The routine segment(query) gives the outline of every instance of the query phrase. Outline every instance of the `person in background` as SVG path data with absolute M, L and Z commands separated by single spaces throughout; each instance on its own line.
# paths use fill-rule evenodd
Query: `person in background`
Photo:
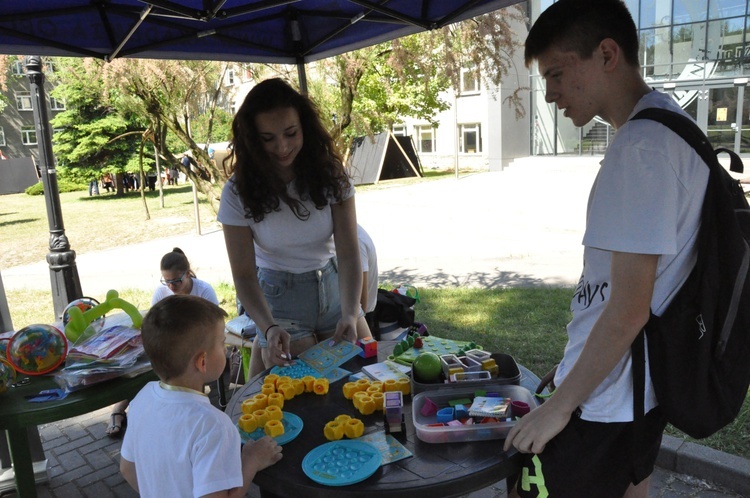
M 108 192 L 112 191 L 113 193 L 116 189 L 115 188 L 113 177 L 111 173 L 105 173 L 102 177 L 102 185 L 104 189 Z
M 536 60 L 546 84 L 546 102 L 555 104 L 579 128 L 598 116 L 617 130 L 603 159 L 589 197 L 584 238 L 584 269 L 571 304 L 572 319 L 567 328 L 569 341 L 554 375 L 555 393 L 544 403 L 516 422 L 506 438 L 504 450 L 514 448 L 525 455 L 519 481 L 508 496 L 537 497 L 645 497 L 666 423 L 652 388 L 647 360 L 643 423 L 638 429 L 642 437 L 635 438 L 631 345 L 653 313 L 660 316 L 694 267 L 702 204 L 708 180 L 708 168 L 691 146 L 666 127 L 654 121 L 629 119 L 644 108 L 663 108 L 688 116 L 669 95 L 655 91 L 643 79 L 639 64 L 639 42 L 636 27 L 626 5 L 620 0 L 560 0 L 545 10 L 531 28 L 524 47 L 527 66 Z
M 173 184 L 173 185 L 177 185 L 179 184 L 178 179 L 179 181 L 179 172 L 175 165 L 170 170 L 170 177 Z
M 331 137 L 322 124 L 314 103 L 281 79 L 270 79 L 257 84 L 249 93 L 233 121 L 233 149 L 223 165 L 231 165 L 231 176 L 223 188 L 218 218 L 222 224 L 231 269 L 238 297 L 246 312 L 256 324 L 257 334 L 252 347 L 250 370 L 251 377 L 275 365 L 285 365 L 296 355 L 332 335 L 334 343 L 343 339 L 353 342 L 358 338 L 358 321 L 366 325 L 359 301 L 362 285 L 362 274 L 358 251 L 354 189 Z
M 202 390 L 205 383 L 215 381 L 222 373 L 225 365 L 224 342 L 225 311 L 215 304 L 195 296 L 173 295 L 155 304 L 145 316 L 142 327 L 142 336 L 144 348 L 159 379 L 144 386 L 134 399 L 131 408 L 131 427 L 124 439 L 121 450 L 120 470 L 125 479 L 141 496 L 154 497 L 226 496 L 243 497 L 257 472 L 274 464 L 282 458 L 282 447 L 268 435 L 256 441 L 248 440 L 242 448 L 239 432 L 227 414 L 211 405 Z
M 165 298 L 174 295 L 193 295 L 204 299 L 214 304 L 220 304 L 215 291 L 210 284 L 197 278 L 191 268 L 188 260 L 181 248 L 174 248 L 171 252 L 167 253 L 162 257 L 160 265 L 161 275 L 161 285 L 157 287 L 152 296 L 152 307 Z M 129 400 L 124 400 L 114 405 L 106 432 L 108 436 L 115 438 L 122 437 L 127 425 L 127 416 L 126 411 L 129 404 Z
M 360 254 L 360 258 L 363 274 L 363 280 L 362 291 L 360 301 L 361 306 L 365 313 L 365 317 L 369 331 L 375 330 L 374 317 L 374 313 L 377 302 L 378 286 L 378 273 L 377 254 L 375 246 L 371 238 L 361 225 L 357 224 L 357 230 Z

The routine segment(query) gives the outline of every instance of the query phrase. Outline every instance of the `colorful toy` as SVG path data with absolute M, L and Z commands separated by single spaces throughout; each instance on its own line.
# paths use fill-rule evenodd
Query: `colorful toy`
M 422 346 L 418 348 L 414 346 L 416 339 L 415 337 L 410 336 L 394 347 L 393 353 L 388 359 L 392 360 L 405 365 L 411 365 L 418 355 L 425 352 L 431 352 L 441 356 L 446 354 L 463 355 L 466 351 L 474 349 L 482 349 L 475 342 L 459 341 L 440 338 L 433 335 L 421 337 Z
M 405 434 L 406 430 L 403 412 L 403 394 L 399 391 L 392 391 L 384 394 L 385 428 L 386 433 L 400 433 Z
M 12 365 L 4 359 L 0 358 L 0 394 L 4 393 L 10 385 L 14 383 L 16 378 L 16 372 Z
M 34 324 L 26 327 L 16 332 L 12 337 L 8 345 L 7 358 L 10 364 L 19 372 L 29 375 L 41 375 L 56 369 L 64 360 L 67 354 L 67 341 L 65 335 L 58 329 L 52 326 L 43 324 Z
M 10 336 L 6 338 L 1 338 L 0 341 L 0 359 L 7 359 L 7 348 L 10 340 Z
M 103 316 L 114 309 L 122 309 L 131 319 L 133 328 L 140 329 L 143 317 L 136 307 L 119 297 L 118 293 L 114 290 L 110 290 L 107 294 L 105 301 L 85 311 L 76 306 L 69 307 L 68 311 L 69 317 L 69 321 L 65 327 L 65 335 L 67 339 L 75 344 L 80 340 L 88 338 L 96 332 L 94 328 L 89 326 L 93 321 Z
M 363 350 L 358 355 L 364 358 L 377 357 L 377 341 L 370 337 L 368 338 L 364 338 L 357 341 L 357 345 Z
M 81 310 L 81 312 L 85 312 L 100 304 L 98 300 L 90 297 L 82 297 L 82 298 L 71 301 L 64 309 L 62 316 L 63 327 L 67 326 L 70 320 L 69 310 L 75 307 Z M 95 332 L 99 331 L 103 328 L 105 321 L 105 317 L 103 316 L 94 320 L 93 320 L 89 326 L 93 327 Z

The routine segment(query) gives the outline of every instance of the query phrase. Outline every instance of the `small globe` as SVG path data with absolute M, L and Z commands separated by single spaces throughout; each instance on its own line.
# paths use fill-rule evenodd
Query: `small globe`
M 88 297 L 84 297 L 71 301 L 65 308 L 62 315 L 63 327 L 67 326 L 67 325 L 70 320 L 69 310 L 73 307 L 78 307 L 83 313 L 101 303 L 95 299 Z M 105 317 L 102 316 L 91 322 L 89 326 L 93 327 L 96 332 L 98 332 L 103 328 L 105 321 Z
M 0 357 L 0 394 L 4 393 L 13 382 L 14 384 L 16 377 L 16 372 L 12 365 L 5 360 Z
M 41 375 L 56 369 L 64 360 L 67 354 L 67 340 L 64 334 L 58 329 L 52 326 L 44 324 L 34 324 L 17 331 L 12 337 L 8 346 L 7 355 L 9 363 L 19 372 L 29 375 Z
M 419 382 L 428 383 L 437 382 L 442 372 L 442 365 L 439 356 L 432 352 L 421 352 L 414 360 L 412 364 L 412 368 L 415 379 Z
M 0 339 L 0 360 L 4 360 L 7 359 L 7 349 L 10 339 L 10 337 L 6 338 L 4 338 Z

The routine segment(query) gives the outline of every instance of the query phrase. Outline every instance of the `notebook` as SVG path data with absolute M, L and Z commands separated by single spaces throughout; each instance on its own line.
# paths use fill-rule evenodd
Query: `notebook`
M 509 416 L 510 398 L 477 396 L 474 399 L 468 410 L 469 415 L 473 417 L 488 417 L 503 418 Z

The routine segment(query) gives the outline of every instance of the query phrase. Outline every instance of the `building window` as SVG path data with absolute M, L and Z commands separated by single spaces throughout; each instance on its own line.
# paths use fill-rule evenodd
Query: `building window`
M 12 63 L 11 69 L 13 75 L 22 75 L 24 74 L 24 70 L 23 63 L 21 60 L 17 60 Z
M 30 92 L 16 92 L 15 96 L 16 98 L 16 104 L 18 110 L 31 111 L 32 109 L 32 101 Z
M 229 111 L 232 115 L 235 115 L 236 113 L 237 107 L 237 103 L 234 101 L 230 102 Z
M 423 153 L 431 153 L 435 152 L 435 137 L 434 128 L 430 125 L 425 125 L 421 126 L 415 126 L 415 132 L 418 138 L 417 143 L 418 152 Z
M 235 74 L 233 69 L 229 69 L 227 72 L 227 84 L 232 87 L 235 83 Z
M 4 131 L 3 127 L 0 127 L 0 146 L 6 146 Z
M 406 136 L 406 126 L 404 125 L 395 125 L 392 127 L 392 131 L 393 135 L 398 136 Z
M 22 141 L 24 145 L 37 145 L 37 136 L 35 128 L 26 126 L 21 128 Z
M 66 110 L 65 102 L 62 100 L 57 99 L 53 97 L 50 97 L 50 106 L 51 110 L 58 111 Z
M 472 154 L 477 154 L 482 152 L 481 137 L 481 126 L 478 122 L 471 124 L 463 124 L 459 125 L 459 133 L 460 141 L 459 145 L 461 153 Z
M 462 94 L 467 94 L 478 93 L 480 89 L 479 86 L 479 76 L 478 69 L 474 68 L 461 68 L 461 90 Z

